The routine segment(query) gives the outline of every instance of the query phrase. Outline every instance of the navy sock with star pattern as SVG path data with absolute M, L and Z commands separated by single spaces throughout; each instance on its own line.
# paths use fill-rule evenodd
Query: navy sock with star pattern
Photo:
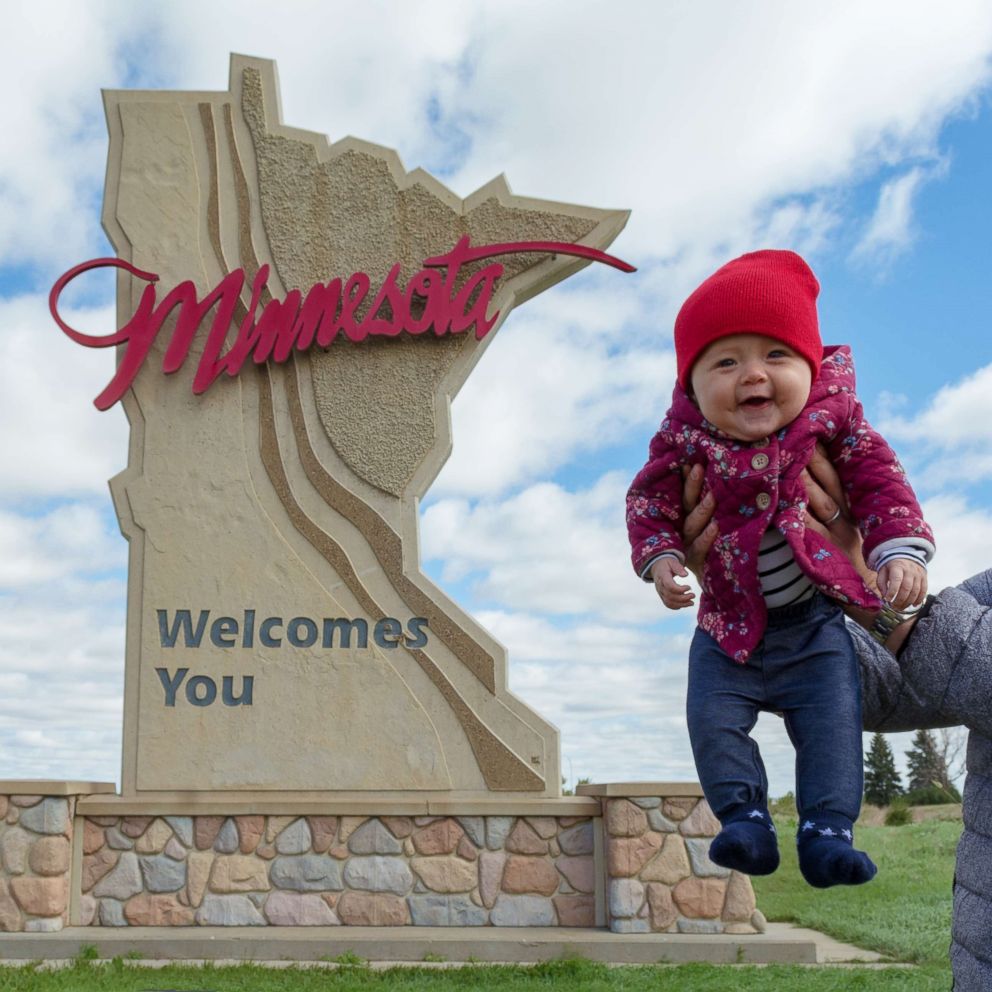
M 835 813 L 820 811 L 801 816 L 797 836 L 799 867 L 803 876 L 812 887 L 825 888 L 840 884 L 855 885 L 871 881 L 878 869 L 867 855 L 853 847 L 853 824 L 850 819 Z
M 723 828 L 710 845 L 709 852 L 710 860 L 723 867 L 752 875 L 767 875 L 773 873 L 779 865 L 779 854 L 775 829 L 768 811 L 763 808 L 749 807 L 735 813 L 723 821 Z

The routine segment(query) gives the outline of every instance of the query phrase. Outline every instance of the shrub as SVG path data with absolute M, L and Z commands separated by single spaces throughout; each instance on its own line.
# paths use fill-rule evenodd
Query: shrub
M 794 818 L 798 815 L 794 793 L 790 791 L 776 799 L 772 799 L 769 804 L 769 809 L 773 816 L 788 817 Z
M 930 805 L 938 805 L 961 802 L 961 796 L 959 792 L 953 785 L 941 786 L 933 782 L 927 786 L 915 789 L 905 795 L 906 804 L 919 806 Z
M 899 826 L 907 824 L 911 822 L 911 814 L 908 806 L 903 800 L 892 805 L 886 814 L 885 821 L 885 826 Z

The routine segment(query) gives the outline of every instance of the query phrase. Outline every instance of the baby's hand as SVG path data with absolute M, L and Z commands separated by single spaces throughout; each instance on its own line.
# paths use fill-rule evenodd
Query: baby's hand
M 660 558 L 652 564 L 650 572 L 659 596 L 667 607 L 674 610 L 693 606 L 694 594 L 690 588 L 675 581 L 675 576 L 686 576 L 690 573 L 677 558 L 670 556 Z
M 902 558 L 894 558 L 884 565 L 877 574 L 877 583 L 883 598 L 896 610 L 903 610 L 912 605 L 920 605 L 927 594 L 927 570 L 920 564 L 910 559 Z

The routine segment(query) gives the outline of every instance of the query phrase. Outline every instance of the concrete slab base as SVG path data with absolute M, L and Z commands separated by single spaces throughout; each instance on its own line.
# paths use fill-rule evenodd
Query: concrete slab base
M 644 964 L 705 962 L 718 964 L 825 964 L 847 962 L 871 964 L 883 961 L 881 955 L 836 941 L 816 931 L 779 924 L 769 924 L 766 933 L 753 935 L 614 934 L 602 929 L 564 928 L 364 928 L 360 927 L 254 928 L 208 927 L 176 928 L 68 928 L 58 933 L 13 933 L 0 935 L 0 960 L 64 960 L 76 957 L 84 947 L 96 947 L 100 959 L 137 953 L 148 960 L 327 961 L 348 953 L 371 962 L 423 962 L 425 958 L 452 962 L 527 963 L 573 957 L 608 963 Z

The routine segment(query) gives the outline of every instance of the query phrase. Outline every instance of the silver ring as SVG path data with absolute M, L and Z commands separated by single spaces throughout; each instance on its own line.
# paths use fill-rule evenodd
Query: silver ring
M 827 520 L 825 522 L 826 525 L 829 525 L 836 521 L 840 516 L 842 514 L 838 506 L 833 515 Z

